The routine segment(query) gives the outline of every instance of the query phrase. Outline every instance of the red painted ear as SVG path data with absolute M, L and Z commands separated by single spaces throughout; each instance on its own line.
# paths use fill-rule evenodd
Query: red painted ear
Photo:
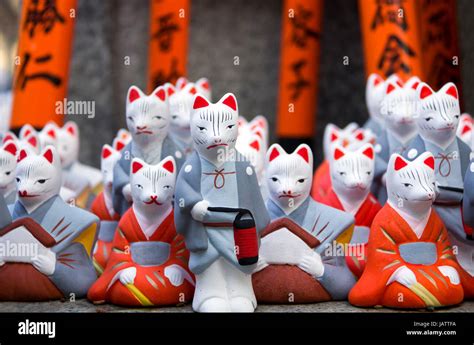
M 419 84 L 418 80 L 417 82 L 416 82 L 412 85 L 412 89 L 416 90 Z
M 14 156 L 16 156 L 17 148 L 15 144 L 11 141 L 12 142 L 8 143 L 4 149 L 5 151 L 10 153 Z
M 74 125 L 72 124 L 68 124 L 66 128 L 66 131 L 70 134 L 74 136 L 76 135 L 76 129 Z
M 377 75 L 376 75 L 375 79 L 374 77 L 373 85 L 376 86 L 382 82 L 383 82 L 383 78 L 381 76 Z
M 45 153 L 44 151 L 43 157 L 47 159 L 49 163 L 53 163 L 53 153 L 51 149 L 48 149 Z
M 374 158 L 374 151 L 372 147 L 369 147 L 362 152 L 362 153 L 369 158 L 372 159 Z
M 401 79 L 397 79 L 396 84 L 401 87 L 403 87 L 403 81 L 402 83 Z
M 21 150 L 19 154 L 17 162 L 19 162 L 28 156 L 27 152 L 25 151 L 27 150 Z
M 210 89 L 210 86 L 208 81 L 205 81 L 201 82 L 200 86 L 205 89 L 208 90 Z
M 136 161 L 134 161 L 132 165 L 132 173 L 134 173 L 134 174 L 140 170 L 140 169 L 144 167 L 143 166 L 142 164 Z
M 34 136 L 31 136 L 27 141 L 30 145 L 36 148 L 38 143 L 37 140 L 38 139 Z
M 256 151 L 260 151 L 260 145 L 258 140 L 254 140 L 251 144 L 250 142 L 250 147 L 254 148 Z
M 15 141 L 15 139 L 11 133 L 7 133 L 3 139 L 3 143 L 7 142 L 9 140 Z
M 229 107 L 233 110 L 236 111 L 237 109 L 237 105 L 236 100 L 234 95 L 230 94 L 224 99 L 222 103 Z
M 433 94 L 433 92 L 428 86 L 424 85 L 421 90 L 420 93 L 420 99 L 423 99 Z
M 308 148 L 306 147 L 301 147 L 297 152 L 297 154 L 301 156 L 308 164 L 309 162 L 309 155 Z
M 112 152 L 109 148 L 105 146 L 104 148 L 103 146 L 102 153 L 102 158 L 105 159 L 109 157 L 112 153 Z
M 270 163 L 272 161 L 280 155 L 280 153 L 276 147 L 274 147 L 271 152 L 269 158 Z
M 56 133 L 54 129 L 51 129 L 47 131 L 47 135 L 55 139 L 56 137 Z
M 458 99 L 458 94 L 457 89 L 453 84 L 451 87 L 450 86 L 446 92 L 446 94 L 447 94 L 457 99 Z
M 155 97 L 156 95 L 161 101 L 165 101 L 166 97 L 166 94 L 164 88 L 160 87 L 155 93 Z
M 177 80 L 177 84 L 176 84 L 178 89 L 180 90 L 184 88 L 188 81 L 187 80 L 185 77 L 181 77 Z
M 171 173 L 173 173 L 175 169 L 175 168 L 174 164 L 172 160 L 167 160 L 169 161 L 164 162 L 164 164 L 162 165 L 164 169 L 170 172 Z
M 390 83 L 389 83 L 387 87 L 386 92 L 387 96 L 389 94 L 396 89 L 396 86 L 394 84 Z
M 116 150 L 120 151 L 125 147 L 125 143 L 124 142 L 120 140 L 116 140 L 115 145 L 114 145 Z
M 360 141 L 364 140 L 365 137 L 362 131 L 359 131 L 355 137 L 356 139 Z
M 407 166 L 407 162 L 402 158 L 399 156 L 398 156 L 395 161 L 394 166 L 395 171 L 397 171 Z
M 464 134 L 470 131 L 471 131 L 472 127 L 471 129 L 471 126 L 467 125 L 464 125 L 463 129 L 462 127 L 462 134 Z
M 209 102 L 203 97 L 198 95 L 198 97 L 197 95 L 194 101 L 193 108 L 193 109 L 197 109 L 209 106 Z
M 425 164 L 429 167 L 434 170 L 435 162 L 433 157 L 431 156 L 427 158 L 424 161 Z
M 169 97 L 175 93 L 175 90 L 173 86 L 168 86 L 167 89 L 167 93 L 168 97 Z
M 189 93 L 193 95 L 197 93 L 197 91 L 195 87 L 192 87 L 189 91 Z
M 337 140 L 338 140 L 339 137 L 337 133 L 338 132 L 332 131 L 330 138 L 330 141 L 333 142 Z
M 31 130 L 29 129 L 27 129 L 24 134 L 24 137 L 27 137 L 30 133 L 31 135 Z
M 334 159 L 337 160 L 341 158 L 345 155 L 343 151 L 338 148 L 336 148 L 334 152 Z
M 140 94 L 136 88 L 132 88 L 129 93 L 129 102 L 131 103 L 133 102 L 141 97 Z

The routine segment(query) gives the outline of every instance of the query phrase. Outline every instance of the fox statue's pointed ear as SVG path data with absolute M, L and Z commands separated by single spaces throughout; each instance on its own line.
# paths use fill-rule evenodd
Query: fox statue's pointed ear
M 333 159 L 336 160 L 336 161 L 345 156 L 346 152 L 344 148 L 342 146 L 338 145 L 336 145 L 333 150 Z
M 362 153 L 364 155 L 370 159 L 373 160 L 374 158 L 374 149 L 372 145 L 370 144 L 366 144 L 359 149 Z
M 22 149 L 19 154 L 18 157 L 17 162 L 20 162 L 21 161 L 28 156 L 28 154 L 26 150 L 24 149 Z
M 22 126 L 19 133 L 19 137 L 22 139 L 27 137 L 31 134 L 35 132 L 37 132 L 36 131 L 33 126 L 29 124 L 26 124 Z
M 286 154 L 285 150 L 278 144 L 274 144 L 268 149 L 267 156 L 267 161 L 270 162 L 272 161 L 281 155 Z
M 426 98 L 427 97 L 431 96 L 434 92 L 429 86 L 429 85 L 423 82 L 418 85 L 417 91 L 419 99 L 422 100 Z
M 455 99 L 459 99 L 458 91 L 456 86 L 454 83 L 450 82 L 449 82 L 442 87 L 442 91 L 446 94 L 455 98 Z
M 167 95 L 164 87 L 163 86 L 159 86 L 151 93 L 162 101 L 165 101 L 167 97 Z
M 126 146 L 126 144 L 123 140 L 119 138 L 115 138 L 113 142 L 113 146 L 115 150 L 120 151 Z
M 195 94 L 197 95 L 194 98 L 193 105 L 193 109 L 195 110 L 197 109 L 206 107 L 210 105 L 209 101 L 203 96 L 199 94 Z
M 78 133 L 78 127 L 76 123 L 72 121 L 68 121 L 63 127 L 66 131 L 68 133 L 73 136 L 76 136 Z
M 183 77 L 179 77 L 181 78 L 178 78 L 176 82 L 176 86 L 177 90 L 180 90 L 184 88 L 188 82 L 187 78 Z
M 113 149 L 110 145 L 106 144 L 105 144 L 102 149 L 101 157 L 104 159 L 107 159 L 113 153 Z
M 301 144 L 296 148 L 295 152 L 304 159 L 306 163 L 312 163 L 312 152 L 309 146 L 305 144 Z
M 175 87 L 170 83 L 166 83 L 165 86 L 167 96 L 169 97 L 175 93 Z
M 200 79 L 196 81 L 196 85 L 197 85 L 202 88 L 206 90 L 210 90 L 211 86 L 209 80 L 206 78 L 200 78 Z
M 407 166 L 408 164 L 406 160 L 401 156 L 397 154 L 396 153 L 396 157 L 394 161 L 394 170 L 397 171 Z
M 160 162 L 160 166 L 166 170 L 171 173 L 174 173 L 176 170 L 176 163 L 173 157 L 172 156 L 168 156 Z
M 143 96 L 144 95 L 142 91 L 136 86 L 132 85 L 129 89 L 127 95 L 127 101 L 129 104 L 132 103 Z
M 26 140 L 28 143 L 30 145 L 35 148 L 38 148 L 38 139 L 36 135 L 32 133 L 31 133 L 29 137 L 26 138 Z
M 141 159 L 135 158 L 134 158 L 132 162 L 132 173 L 134 174 L 138 172 L 138 171 L 144 167 L 144 163 Z
M 51 146 L 47 146 L 43 152 L 42 151 L 42 156 L 50 163 L 52 164 L 54 159 L 54 157 L 53 148 Z
M 234 94 L 230 93 L 227 93 L 220 99 L 218 103 L 221 103 L 227 106 L 232 109 L 232 110 L 237 111 L 237 101 Z
M 384 79 L 378 74 L 376 73 L 372 73 L 369 77 L 369 82 L 372 86 L 376 86 L 382 83 L 383 83 Z
M 400 88 L 399 84 L 398 84 L 394 82 L 389 82 L 387 85 L 386 89 L 386 93 L 387 95 L 394 91 L 395 90 Z
M 14 156 L 16 156 L 18 148 L 14 141 L 10 140 L 3 145 L 3 150 L 7 152 L 8 152 Z
M 260 144 L 259 140 L 256 139 L 252 141 L 249 145 L 250 147 L 254 148 L 257 152 L 260 151 Z
M 9 131 L 8 131 L 3 138 L 3 143 L 7 142 L 7 141 L 11 140 L 16 142 L 18 139 L 14 133 Z

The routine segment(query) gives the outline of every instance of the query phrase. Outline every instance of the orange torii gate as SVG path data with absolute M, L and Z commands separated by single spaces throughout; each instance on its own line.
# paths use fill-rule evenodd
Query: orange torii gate
M 63 120 L 63 114 L 56 113 L 56 102 L 61 101 L 67 96 L 70 60 L 71 56 L 73 34 L 76 12 L 76 0 L 44 1 L 24 0 L 22 4 L 18 50 L 15 65 L 13 88 L 13 100 L 11 126 L 14 129 L 21 127 L 24 123 L 29 123 L 36 127 L 43 127 L 47 121 L 53 120 L 60 124 Z

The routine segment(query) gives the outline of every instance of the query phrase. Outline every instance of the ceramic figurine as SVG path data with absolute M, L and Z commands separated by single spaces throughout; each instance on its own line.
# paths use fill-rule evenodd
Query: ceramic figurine
M 236 148 L 246 159 L 250 161 L 256 172 L 258 181 L 263 199 L 265 200 L 268 196 L 267 185 L 264 180 L 264 174 L 265 158 L 268 142 L 268 123 L 265 117 L 258 115 L 252 121 L 248 122 L 240 116 L 240 122 L 237 140 L 236 143 Z
M 234 148 L 238 132 L 237 124 L 238 116 L 237 100 L 233 94 L 227 93 L 216 103 L 210 103 L 204 96 L 196 95 L 193 104 L 193 111 L 191 117 L 191 132 L 195 150 L 188 158 L 178 176 L 175 200 L 175 219 L 177 231 L 185 237 L 186 245 L 190 252 L 190 269 L 196 276 L 196 289 L 192 308 L 199 312 L 252 312 L 256 307 L 255 295 L 252 287 L 251 276 L 258 258 L 258 235 L 267 226 L 269 219 L 259 188 L 254 168 Z
M 192 104 L 194 96 L 197 92 L 197 88 L 193 83 L 189 83 L 180 90 L 176 91 L 172 84 L 167 83 L 165 86 L 166 91 L 169 98 L 169 105 L 171 118 L 170 127 L 170 135 L 181 151 L 188 155 L 192 152 L 192 148 L 193 146 L 190 131 L 190 115 L 192 108 Z
M 466 297 L 470 298 L 474 297 L 474 263 L 471 259 L 474 255 L 474 242 L 472 238 L 473 224 L 466 224 L 461 216 L 465 177 L 469 172 L 471 148 L 455 136 L 460 116 L 459 95 L 454 83 L 446 83 L 438 92 L 434 92 L 427 84 L 421 83 L 417 89 L 419 104 L 419 114 L 417 118 L 418 135 L 411 143 L 405 154 L 407 158 L 412 159 L 426 151 L 432 152 L 435 159 L 435 173 L 438 192 L 434 204 L 434 208 L 446 226 L 451 243 L 458 249 L 454 252 L 462 270 L 460 274 Z M 464 218 L 472 210 L 464 210 Z
M 94 249 L 93 262 L 98 274 L 102 274 L 106 266 L 112 250 L 112 243 L 120 217 L 115 211 L 113 207 L 112 196 L 113 168 L 121 156 L 120 152 L 107 144 L 103 146 L 101 156 L 101 168 L 103 179 L 103 191 L 98 194 L 91 205 L 91 212 L 95 214 L 101 221 L 100 231 L 98 235 L 98 239 Z
M 369 118 L 366 122 L 363 127 L 370 130 L 378 137 L 382 132 L 385 125 L 383 116 L 381 112 L 381 108 L 386 89 L 386 83 L 392 82 L 398 84 L 401 88 L 403 84 L 402 80 L 395 74 L 389 76 L 386 81 L 379 75 L 375 73 L 372 73 L 367 80 L 366 87 L 366 103 L 369 114 Z
M 42 148 L 47 146 L 50 145 L 55 147 L 56 149 L 58 146 L 58 141 L 57 143 L 58 137 L 58 127 L 56 124 L 52 122 L 48 122 L 41 130 L 38 134 L 40 145 Z
M 329 161 L 331 158 L 333 148 L 338 145 L 354 150 L 367 143 L 375 143 L 375 136 L 371 131 L 360 128 L 354 123 L 349 123 L 343 130 L 332 124 L 328 124 L 325 129 L 323 141 L 323 150 L 325 159 L 323 161 L 316 170 L 314 175 L 314 179 L 311 195 L 316 201 L 323 202 L 325 201 L 331 185 L 331 181 L 329 167 Z
M 383 180 L 388 161 L 393 153 L 403 154 L 406 150 L 408 146 L 417 134 L 417 127 L 415 120 L 418 111 L 417 104 L 418 103 L 416 89 L 421 81 L 416 77 L 412 77 L 402 87 L 396 82 L 388 80 L 385 84 L 385 95 L 381 103 L 381 107 L 380 112 L 384 120 L 384 128 L 380 133 L 377 139 L 377 155 L 380 159 L 376 161 L 376 168 L 375 183 L 378 187 L 378 190 L 373 190 L 379 201 L 384 204 L 387 198 L 386 188 Z
M 7 132 L 3 138 L 3 144 L 10 140 L 15 142 L 16 146 L 17 144 L 18 152 L 23 149 L 29 153 L 33 153 L 38 154 L 40 150 L 40 144 L 37 132 L 32 132 L 20 139 L 12 132 Z
M 64 125 L 58 132 L 58 151 L 61 157 L 63 165 L 64 177 L 69 183 L 64 182 L 67 187 L 70 184 L 75 186 L 74 190 L 78 191 L 79 178 L 86 180 L 86 190 L 80 191 L 77 200 L 78 205 L 85 206 L 87 202 L 87 198 L 90 191 L 94 195 L 98 194 L 102 188 L 102 175 L 99 169 L 84 164 L 79 161 L 80 141 L 80 136 L 79 129 L 76 123 L 72 121 L 68 121 Z M 70 181 L 74 178 L 74 182 Z
M 346 257 L 347 263 L 352 272 L 359 278 L 365 268 L 366 256 L 366 249 L 371 225 L 374 218 L 381 208 L 381 206 L 377 199 L 371 194 L 370 189 L 374 176 L 374 167 L 375 155 L 373 147 L 370 143 L 365 145 L 356 150 L 348 150 L 339 145 L 335 147 L 330 161 L 331 187 L 324 202 L 323 203 L 327 205 L 349 213 L 355 218 L 355 223 L 354 232 L 350 242 L 354 250 L 350 251 Z
M 90 286 L 97 279 L 91 258 L 99 223 L 97 217 L 87 211 L 66 204 L 58 195 L 61 185 L 61 165 L 60 158 L 54 147 L 48 146 L 38 155 L 22 149 L 18 155 L 18 162 L 16 173 L 18 200 L 10 208 L 12 222 L 0 229 L 0 241 L 5 246 L 16 244 L 29 249 L 24 251 L 20 255 L 8 252 L 1 259 L 3 266 L 0 272 L 0 300 L 25 301 L 42 301 L 67 298 L 80 298 L 85 296 Z
M 3 195 L 5 201 L 7 205 L 15 202 L 17 194 L 15 178 L 15 171 L 17 164 L 17 147 L 14 141 L 10 140 L 4 143 L 2 148 L 0 150 L 0 194 Z
M 345 299 L 355 282 L 355 278 L 347 266 L 342 248 L 352 236 L 354 218 L 349 214 L 314 201 L 310 196 L 312 177 L 313 156 L 310 147 L 302 143 L 292 154 L 288 154 L 277 144 L 273 144 L 267 154 L 267 167 L 266 172 L 269 194 L 267 206 L 272 221 L 262 234 L 259 263 L 253 277 L 253 283 L 258 302 L 272 303 L 303 303 Z
M 366 98 L 366 103 L 369 115 L 369 118 L 364 125 L 364 128 L 370 129 L 376 136 L 380 135 L 383 129 L 383 118 L 380 112 L 380 105 L 383 99 L 384 93 L 384 79 L 379 75 L 375 73 L 371 73 L 367 79 L 365 96 Z
M 373 221 L 369 239 L 366 269 L 349 295 L 350 304 L 365 307 L 380 305 L 395 308 L 427 308 L 447 306 L 460 303 L 463 299 L 463 288 L 460 281 L 459 270 L 447 232 L 442 220 L 432 206 L 436 196 L 435 173 L 435 159 L 431 153 L 425 152 L 412 161 L 406 160 L 397 154 L 392 154 L 387 171 L 387 179 L 388 201 Z
M 113 242 L 113 249 L 105 271 L 89 291 L 88 298 L 95 303 L 106 302 L 128 306 L 154 306 L 175 305 L 191 301 L 195 284 L 194 279 L 187 266 L 189 254 L 185 247 L 183 238 L 176 234 L 173 210 L 173 196 L 177 171 L 176 163 L 172 157 L 167 157 L 156 165 L 149 165 L 140 159 L 134 158 L 132 162 L 130 181 L 133 204 L 122 217 L 118 226 Z
M 211 85 L 208 79 L 206 78 L 199 78 L 195 83 L 198 93 L 199 93 L 209 100 L 212 100 L 212 92 Z
M 175 142 L 168 136 L 170 117 L 168 100 L 165 88 L 161 86 L 155 89 L 150 95 L 145 95 L 137 86 L 131 86 L 128 91 L 126 103 L 126 113 L 127 125 L 133 139 L 122 151 L 122 156 L 115 166 L 113 180 L 113 198 L 114 208 L 118 214 L 122 214 L 130 207 L 131 197 L 129 180 L 130 164 L 132 159 L 136 157 L 143 160 L 148 164 L 156 164 L 161 161 L 164 157 L 171 156 L 175 158 L 179 170 L 184 159 L 184 154 L 177 146 Z
M 472 134 L 473 126 L 473 120 L 470 114 L 464 113 L 463 113 L 460 118 L 459 123 L 457 130 L 457 134 L 458 138 L 459 138 L 472 149 L 473 145 L 473 138 Z

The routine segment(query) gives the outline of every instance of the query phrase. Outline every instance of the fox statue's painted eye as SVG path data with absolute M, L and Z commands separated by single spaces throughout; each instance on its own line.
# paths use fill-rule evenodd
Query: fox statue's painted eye
M 41 179 L 37 180 L 38 183 L 43 184 L 46 182 L 46 179 Z
M 278 180 L 278 178 L 274 177 L 271 178 L 273 182 L 277 182 Z
M 300 183 L 304 183 L 306 179 L 304 178 L 300 178 L 302 179 L 298 179 L 297 182 Z
M 407 187 L 413 187 L 413 185 L 409 183 L 404 183 L 404 186 Z
M 18 182 L 20 182 L 20 178 L 16 177 L 16 182 L 20 183 Z
M 8 171 L 4 173 L 7 175 L 8 177 L 11 173 L 11 171 Z

